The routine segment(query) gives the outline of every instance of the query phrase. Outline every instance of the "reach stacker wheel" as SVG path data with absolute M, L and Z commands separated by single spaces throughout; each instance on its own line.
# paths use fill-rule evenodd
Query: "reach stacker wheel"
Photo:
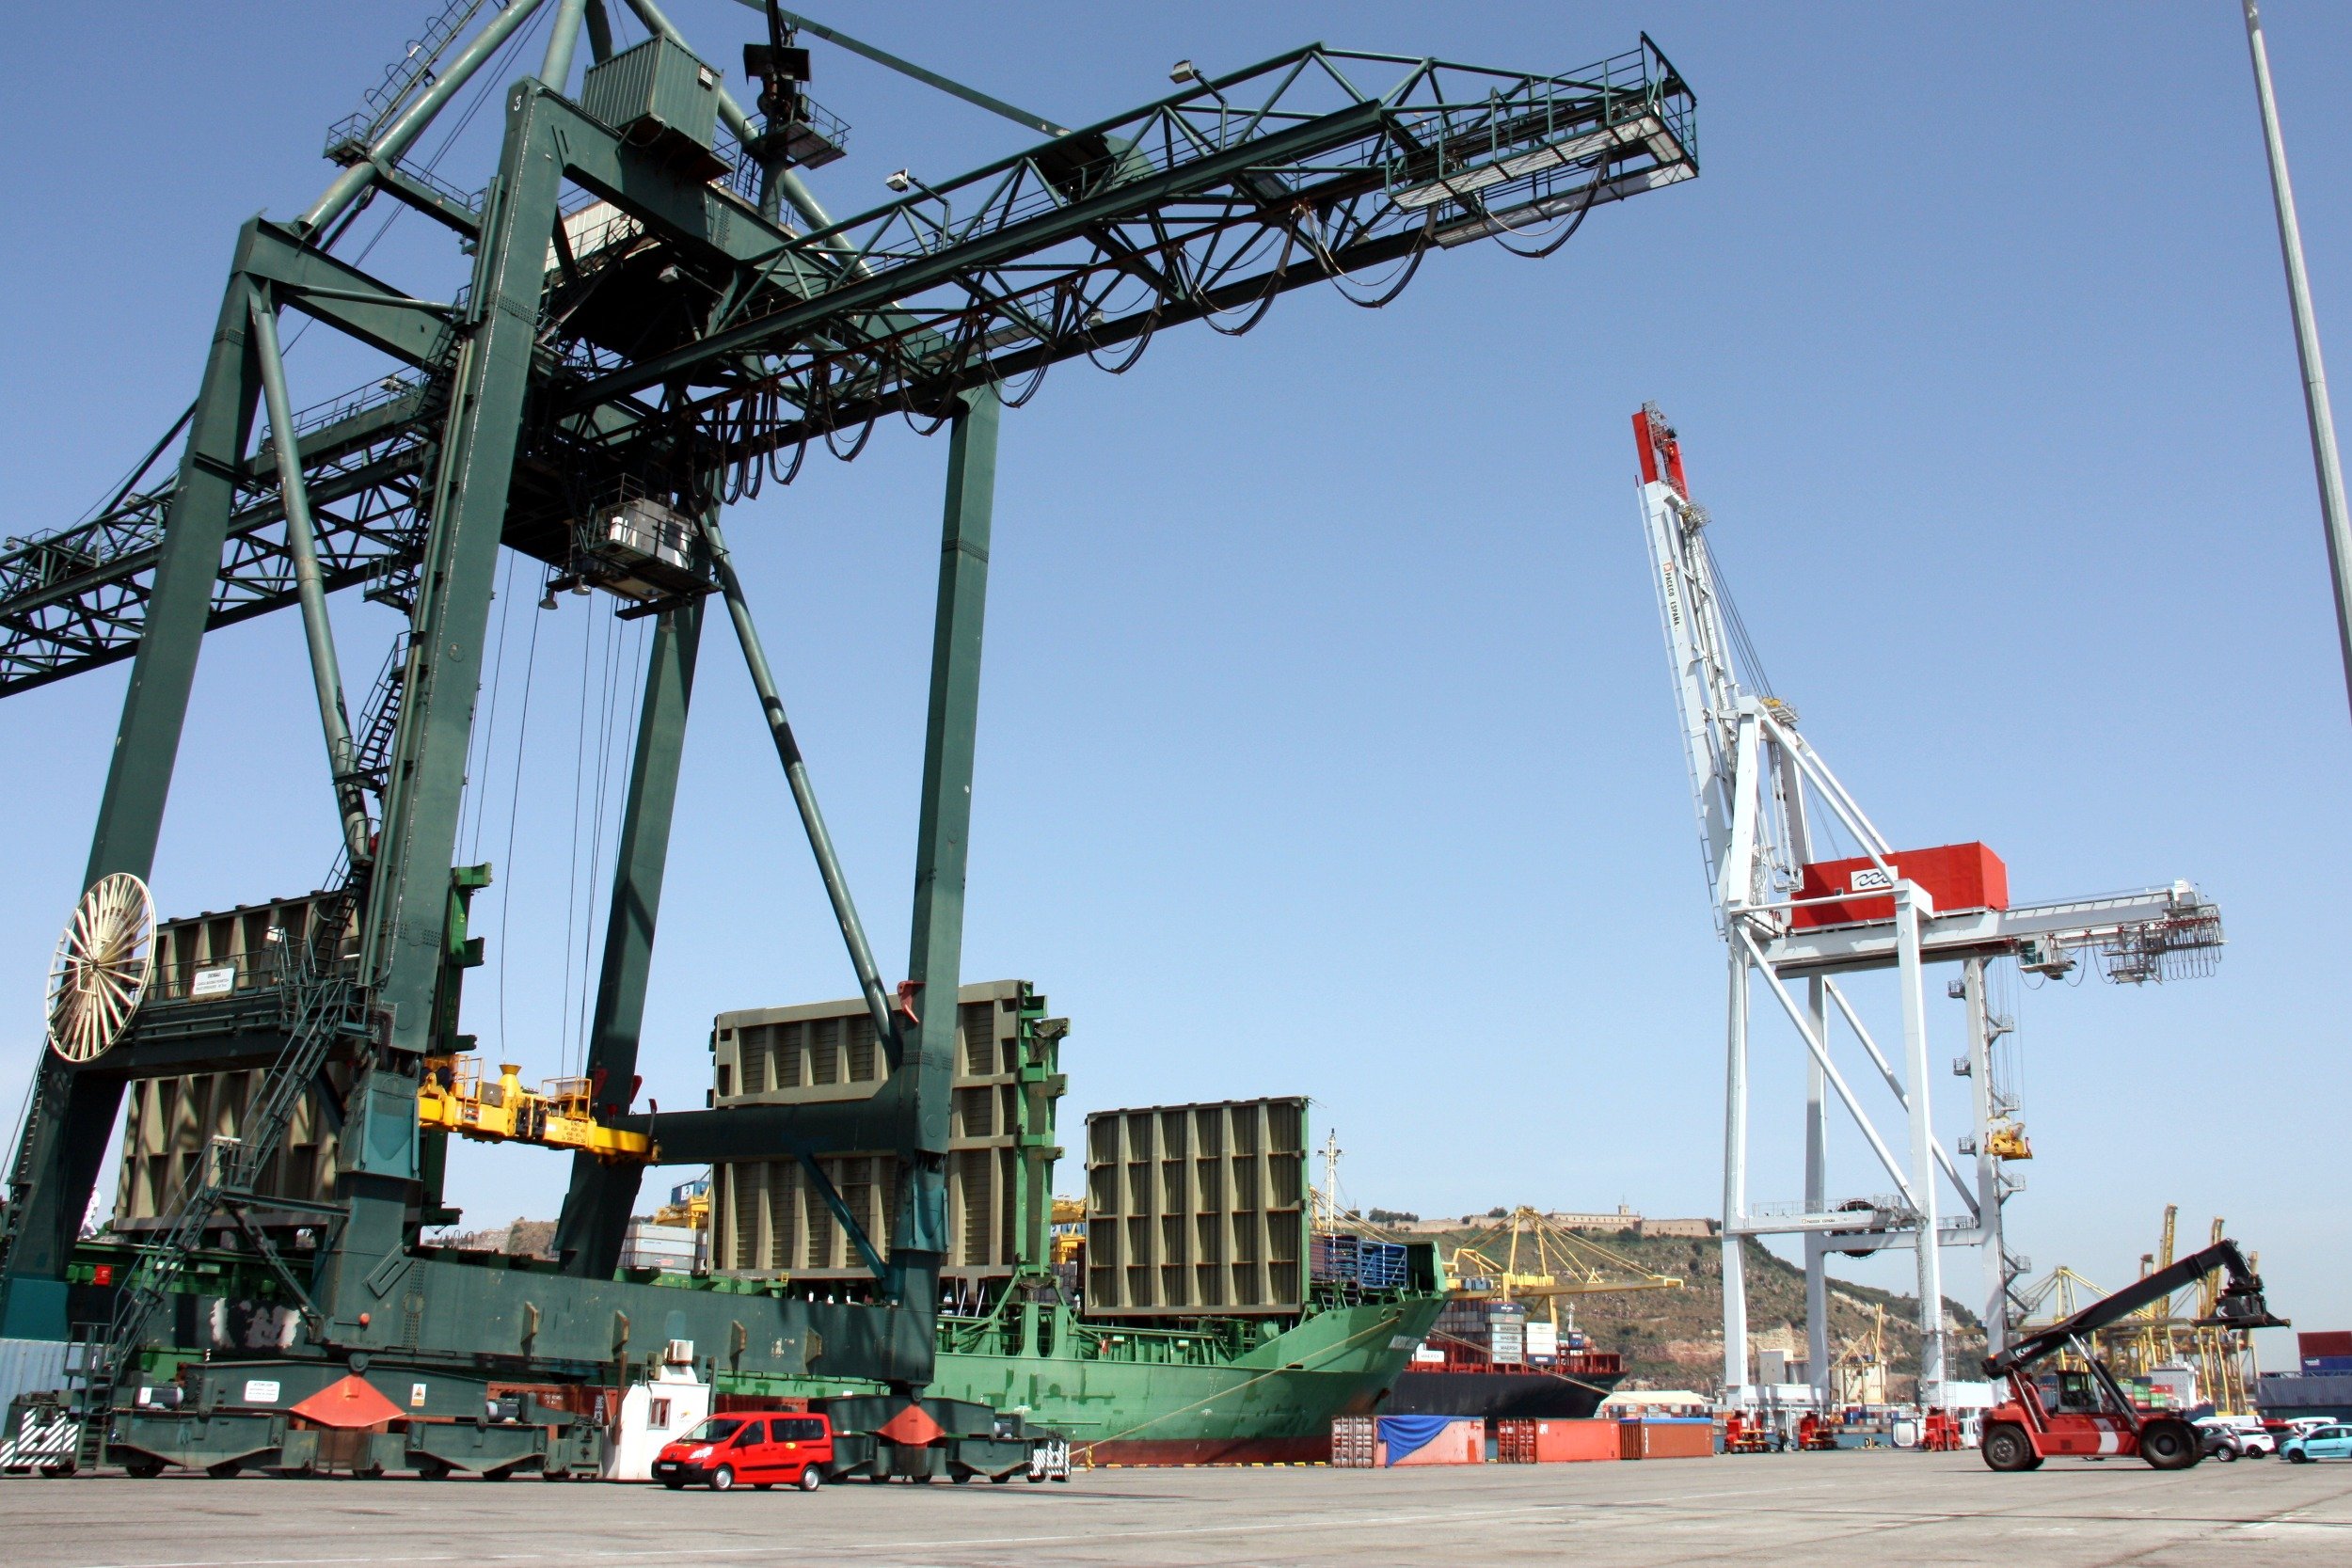
M 2029 1470 L 2038 1466 L 2042 1462 L 2027 1434 L 2022 1428 L 2012 1423 L 1995 1423 L 1986 1431 L 1981 1441 L 1981 1452 L 1987 1465 L 1996 1471 L 2010 1472 Z
M 2203 1457 L 2196 1432 L 2184 1421 L 2168 1418 L 2149 1421 L 2140 1429 L 2139 1441 L 2140 1454 L 2152 1467 L 2160 1470 L 2179 1470 L 2193 1466 Z

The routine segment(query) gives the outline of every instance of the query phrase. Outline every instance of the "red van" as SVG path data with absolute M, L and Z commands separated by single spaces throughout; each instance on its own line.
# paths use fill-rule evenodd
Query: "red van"
M 813 1492 L 822 1484 L 823 1468 L 834 1461 L 833 1434 L 828 1417 L 814 1414 L 755 1411 L 711 1416 L 684 1438 L 663 1447 L 652 1467 L 652 1477 L 670 1489 L 680 1489 L 691 1481 L 703 1481 L 718 1492 L 747 1484 L 764 1491 L 780 1482 Z

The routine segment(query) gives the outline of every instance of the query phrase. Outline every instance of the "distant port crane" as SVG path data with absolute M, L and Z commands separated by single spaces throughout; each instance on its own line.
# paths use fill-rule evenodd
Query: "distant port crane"
M 2023 1185 L 2002 1167 L 2031 1156 L 2013 1099 L 1994 1081 L 1992 1045 L 2013 1026 L 1987 1006 L 1986 965 L 2004 957 L 2042 976 L 2067 974 L 2089 953 L 2109 981 L 2138 984 L 2209 972 L 2223 940 L 2219 911 L 2185 880 L 2119 895 L 2010 908 L 2005 864 L 1981 843 L 1898 851 L 1800 732 L 1795 708 L 1770 690 L 1708 545 L 1709 515 L 1691 496 L 1679 437 L 1653 404 L 1634 416 L 1641 506 L 1716 922 L 1728 952 L 1723 1229 L 1725 1398 L 1751 1402 L 1742 1244 L 1747 1236 L 1801 1235 L 1805 1251 L 1809 1371 L 1819 1398 L 1826 1399 L 1830 1366 L 1826 1259 L 1906 1246 L 1916 1250 L 1923 1402 L 1939 1403 L 1947 1374 L 1942 1249 L 1956 1244 L 1984 1248 L 1983 1321 L 1994 1353 L 2006 1342 L 2014 1282 L 2029 1266 L 2003 1245 L 2002 1203 Z M 1759 974 L 1805 1051 L 1804 1198 L 1792 1205 L 1753 1202 L 1748 1179 L 1752 986 Z M 1965 1003 L 1965 1049 L 1952 1071 L 1970 1080 L 1970 1130 L 1956 1145 L 1968 1172 L 1938 1138 L 1932 1117 L 1925 969 L 1940 962 L 1961 967 L 1948 993 Z M 1847 1111 L 1892 1192 L 1834 1196 L 1829 1167 L 1832 1097 Z M 1900 1061 L 1889 1057 L 1836 980 L 1843 974 L 1895 970 L 1900 991 Z M 1831 1049 L 1841 1018 L 1904 1118 L 1897 1136 L 1883 1134 Z M 1860 853 L 1825 860 L 1821 841 L 1839 828 Z

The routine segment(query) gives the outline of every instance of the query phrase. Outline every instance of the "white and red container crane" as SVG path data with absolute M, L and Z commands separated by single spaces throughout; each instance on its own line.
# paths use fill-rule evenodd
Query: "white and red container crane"
M 1767 689 L 1708 546 L 1708 514 L 1692 500 L 1677 436 L 1652 404 L 1634 416 L 1642 511 L 1717 924 L 1728 954 L 1723 1231 L 1725 1400 L 1752 1404 L 1741 1245 L 1747 1236 L 1801 1235 L 1805 1252 L 1809 1379 L 1824 1403 L 1829 1365 L 1826 1258 L 1900 1246 L 1915 1249 L 1922 1346 L 1919 1402 L 1945 1403 L 1944 1248 L 1981 1246 L 1988 1350 L 2004 1348 L 2014 1282 L 2026 1264 L 2004 1248 L 2001 1205 L 2020 1185 L 2002 1166 L 2028 1155 L 2013 1101 L 1994 1082 L 1992 1044 L 2011 1026 L 1987 1008 L 1986 965 L 2010 957 L 2031 974 L 2063 974 L 2089 952 L 2109 980 L 2136 984 L 2209 971 L 2223 939 L 2218 910 L 2185 880 L 2115 896 L 2013 908 L 2004 861 L 1980 842 L 1896 849 L 1799 731 L 1796 711 Z M 1804 1198 L 1795 1204 L 1756 1205 L 1749 1194 L 1751 1000 L 1757 976 L 1801 1042 L 1805 1063 Z M 1931 1099 L 1926 970 L 1936 963 L 1960 966 L 1948 993 L 1965 1002 L 1965 1051 L 1952 1068 L 1970 1080 L 1969 1131 L 1950 1151 L 1937 1134 Z M 1890 969 L 1898 979 L 1900 1050 L 1890 1057 L 1837 981 L 1842 974 Z M 1867 1195 L 1834 1191 L 1829 1158 L 1833 1099 L 1851 1117 L 1878 1167 Z M 1883 1132 L 1840 1064 L 1858 1047 L 1902 1118 L 1892 1136 Z M 1833 822 L 1861 852 L 1821 859 Z

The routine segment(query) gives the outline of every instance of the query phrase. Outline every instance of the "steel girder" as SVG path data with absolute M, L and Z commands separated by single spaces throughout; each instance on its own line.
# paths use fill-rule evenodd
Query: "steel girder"
M 683 197 L 624 150 L 574 171 L 579 185 L 615 203 L 605 226 L 579 225 L 543 304 L 538 413 L 509 543 L 546 555 L 561 496 L 530 500 L 531 483 L 579 470 L 722 474 L 736 497 L 812 440 L 848 436 L 852 456 L 875 420 L 898 412 L 929 425 L 973 388 L 996 387 L 1017 404 L 1046 367 L 1083 355 L 1121 370 L 1160 328 L 1204 317 L 1221 331 L 1244 331 L 1279 293 L 1393 263 L 1409 268 L 1429 249 L 1558 219 L 1696 174 L 1693 95 L 1646 38 L 1640 48 L 1568 76 L 1533 74 L 1309 47 L 1216 80 L 825 229 L 803 234 L 771 226 L 724 183 Z M 280 278 L 284 301 L 404 358 L 423 375 L 317 411 L 299 431 L 328 587 L 347 587 L 414 566 L 417 498 L 448 385 L 446 316 L 265 225 L 258 271 Z M 128 657 L 140 634 L 169 488 L 128 497 L 98 517 L 0 552 L 0 697 Z M 294 602 L 274 476 L 265 451 L 238 467 L 239 501 L 209 624 L 224 626 Z M 655 254 L 682 267 L 697 325 L 645 354 L 620 353 L 576 328 L 611 276 Z

